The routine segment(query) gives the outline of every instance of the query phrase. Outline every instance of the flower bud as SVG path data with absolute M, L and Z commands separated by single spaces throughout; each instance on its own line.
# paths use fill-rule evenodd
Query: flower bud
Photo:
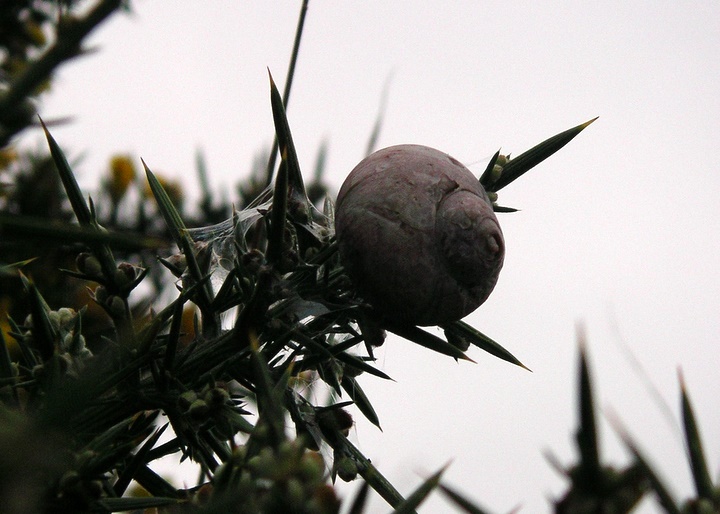
M 139 275 L 141 270 L 137 267 L 129 263 L 123 262 L 125 263 L 120 263 L 114 273 L 114 280 L 116 286 L 122 289 L 129 288 Z
M 123 318 L 126 314 L 126 307 L 125 302 L 120 296 L 112 295 L 107 298 L 106 305 L 108 312 L 115 318 Z
M 358 472 L 358 468 L 357 464 L 354 459 L 348 456 L 344 456 L 338 460 L 335 465 L 338 476 L 345 482 L 349 482 L 353 480 L 357 477 Z
M 210 407 L 218 407 L 223 405 L 230 399 L 230 395 L 227 390 L 220 387 L 213 387 L 205 393 L 203 398 Z
M 188 414 L 193 418 L 199 420 L 203 419 L 207 415 L 209 411 L 209 406 L 205 401 L 201 399 L 197 399 L 189 406 L 188 410 Z
M 99 286 L 92 292 L 92 296 L 97 303 L 104 304 L 108 299 L 109 295 L 107 289 L 103 286 Z
M 58 316 L 59 327 L 67 327 L 71 326 L 75 319 L 77 313 L 73 308 L 63 307 L 57 310 Z
M 177 402 L 179 407 L 184 411 L 188 409 L 192 404 L 194 402 L 199 398 L 196 392 L 192 390 L 184 392 L 178 396 Z
M 187 268 L 187 263 L 186 256 L 181 253 L 177 253 L 179 254 L 174 254 L 164 259 L 162 258 L 159 259 L 161 263 L 165 265 L 176 277 L 180 277 Z
M 428 326 L 446 324 L 463 318 L 484 302 L 495 286 L 504 258 L 504 239 L 490 202 L 483 187 L 467 168 L 451 157 L 437 150 L 419 145 L 399 145 L 375 152 L 359 163 L 346 179 L 339 192 L 336 207 L 335 226 L 341 261 L 363 297 L 371 304 L 376 315 L 387 322 Z
M 83 252 L 78 255 L 76 259 L 76 265 L 79 272 L 91 277 L 102 277 L 102 269 L 100 261 L 93 255 L 87 252 Z

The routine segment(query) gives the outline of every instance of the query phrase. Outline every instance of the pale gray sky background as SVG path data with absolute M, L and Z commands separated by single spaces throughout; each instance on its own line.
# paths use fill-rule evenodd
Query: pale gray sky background
M 523 211 L 499 216 L 508 252 L 496 291 L 467 321 L 511 350 L 533 374 L 471 349 L 476 364 L 458 363 L 394 338 L 379 351 L 379 366 L 397 382 L 361 377 L 361 383 L 377 409 L 383 433 L 356 416 L 358 445 L 405 495 L 430 473 L 452 459 L 445 480 L 494 511 L 548 512 L 546 497 L 560 495 L 566 486 L 541 455 L 547 449 L 569 464 L 576 458 L 572 435 L 576 426 L 576 324 L 585 324 L 599 407 L 612 407 L 682 498 L 693 491 L 677 425 L 671 425 L 629 360 L 627 349 L 639 359 L 647 375 L 679 420 L 677 368 L 681 365 L 698 414 L 714 478 L 720 457 L 720 379 L 717 374 L 720 338 L 719 208 L 720 188 L 720 5 L 716 2 L 498 2 L 337 1 L 311 0 L 288 114 L 302 167 L 310 173 L 320 141 L 329 139 L 328 180 L 335 191 L 362 156 L 386 79 L 393 74 L 380 146 L 415 142 L 435 147 L 468 164 L 490 156 L 499 148 L 516 154 L 556 133 L 597 116 L 601 118 L 555 156 L 500 192 L 500 203 Z M 195 188 L 195 149 L 204 149 L 213 188 L 231 195 L 256 153 L 270 143 L 273 134 L 266 67 L 280 85 L 284 82 L 300 1 L 265 2 L 134 0 L 134 15 L 116 15 L 90 39 L 100 52 L 64 67 L 40 110 L 43 117 L 74 115 L 73 124 L 52 131 L 69 154 L 86 153 L 78 168 L 83 185 L 93 187 L 112 153 L 129 152 L 155 170 L 180 178 L 188 189 Z M 606 421 L 601 425 L 604 458 L 619 465 L 628 458 Z M 451 512 L 450 504 L 435 494 L 420 512 Z M 377 499 L 371 512 L 390 511 Z M 25 135 L 29 144 L 38 144 L 39 133 Z M 644 513 L 657 510 L 647 502 Z

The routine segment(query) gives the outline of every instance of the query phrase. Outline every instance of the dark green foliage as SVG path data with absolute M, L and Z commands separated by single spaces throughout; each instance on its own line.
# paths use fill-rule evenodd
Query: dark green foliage
M 580 456 L 579 463 L 564 472 L 571 481 L 571 488 L 561 500 L 556 503 L 555 510 L 558 514 L 568 514 L 572 513 L 585 514 L 605 512 L 612 513 L 629 513 L 636 506 L 647 489 L 647 477 L 638 464 L 634 464 L 621 471 L 601 464 L 597 431 L 596 414 L 591 379 L 584 347 L 581 343 L 579 365 L 579 409 L 580 425 L 575 436 Z
M 48 483 L 43 509 L 81 511 L 147 507 L 189 501 L 205 512 L 225 511 L 231 503 L 233 512 L 272 512 L 293 505 L 297 512 L 335 512 L 339 504 L 325 478 L 327 465 L 330 476 L 352 481 L 358 475 L 400 512 L 411 512 L 440 481 L 437 474 L 406 500 L 344 436 L 353 420 L 343 407 L 349 404 L 312 405 L 293 384 L 300 378 L 310 379 L 316 389 L 324 382 L 330 398 L 346 396 L 370 422 L 379 426 L 379 418 L 356 377 L 363 372 L 381 379 L 390 378 L 372 365 L 372 348 L 382 343 L 385 335 L 365 314 L 365 306 L 345 275 L 336 251 L 331 204 L 317 212 L 306 192 L 282 101 L 271 79 L 271 101 L 282 161 L 273 188 L 221 224 L 189 231 L 170 193 L 146 166 L 148 182 L 170 238 L 181 251 L 160 260 L 179 280 L 179 297 L 157 313 L 141 309 L 131 297 L 155 265 L 118 263 L 110 246 L 119 240 L 101 228 L 93 201 L 85 202 L 67 160 L 50 133 L 46 132 L 53 159 L 82 230 L 70 231 L 80 252 L 72 277 L 95 285 L 90 298 L 106 312 L 111 327 L 88 347 L 83 332 L 85 310 L 52 310 L 32 282 L 23 278 L 32 316 L 10 333 L 22 352 L 16 362 L 5 360 L 9 405 L 20 403 L 32 423 L 58 435 L 58 447 L 72 456 Z M 471 361 L 463 352 L 472 344 L 519 366 L 519 361 L 492 340 L 462 322 L 445 327 L 448 342 L 417 327 L 389 327 L 393 332 L 441 354 Z M 159 458 L 173 453 L 197 462 L 201 475 L 195 488 L 177 489 L 148 467 Z M 144 487 L 152 499 L 121 498 L 133 480 Z M 184 308 L 190 302 L 198 307 L 192 327 L 183 321 Z M 229 309 L 236 309 L 234 325 L 224 330 L 220 320 Z M 325 447 L 332 451 L 333 463 L 312 452 Z M 175 437 L 159 445 L 159 435 L 170 427 Z M 284 430 L 288 418 L 295 423 L 297 440 Z M 301 470 L 313 463 L 321 469 L 310 476 Z M 167 418 L 160 429 L 153 428 L 160 412 Z M 134 249 L 148 248 L 140 240 Z
M 99 0 L 81 17 L 75 17 L 70 8 L 76 1 L 64 1 L 65 8 L 57 8 L 61 2 L 10 0 L 3 2 L 0 18 L 0 46 L 6 50 L 0 63 L 0 71 L 9 77 L 9 87 L 0 93 L 0 148 L 5 147 L 14 135 L 26 128 L 34 121 L 35 108 L 31 100 L 46 86 L 54 70 L 61 64 L 83 53 L 82 43 L 89 33 L 110 15 L 122 6 L 122 0 Z M 44 34 L 44 30 L 53 30 L 55 39 L 51 44 Z M 42 53 L 36 60 L 31 57 L 39 49 Z M 55 15 L 59 21 L 53 24 Z
M 441 481 L 443 467 L 405 498 L 346 436 L 353 423 L 351 406 L 378 428 L 381 421 L 361 384 L 391 378 L 375 366 L 374 350 L 386 336 L 349 280 L 339 260 L 333 230 L 333 204 L 321 180 L 326 146 L 321 147 L 313 180 L 305 184 L 285 112 L 307 7 L 303 1 L 284 96 L 270 78 L 270 103 L 278 145 L 243 185 L 239 211 L 213 201 L 202 156 L 198 155 L 198 173 L 203 195 L 195 218 L 184 210 L 181 189 L 144 167 L 150 192 L 142 193 L 128 158 L 116 158 L 95 202 L 80 191 L 69 161 L 42 121 L 51 155 L 26 153 L 13 157 L 5 145 L 13 135 L 34 123 L 31 103 L 58 65 L 83 52 L 82 39 L 124 2 L 99 0 L 75 17 L 72 2 L 9 2 L 0 15 L 0 40 L 4 87 L 0 93 L 0 168 L 12 181 L 0 184 L 0 504 L 5 514 L 140 511 L 216 513 L 336 513 L 340 505 L 333 481 L 362 479 L 363 484 L 349 506 L 352 514 L 364 512 L 371 488 L 399 513 L 414 512 L 436 488 L 463 513 L 487 512 Z M 580 357 L 578 463 L 564 472 L 571 482 L 568 492 L 554 504 L 558 513 L 629 512 L 647 491 L 653 491 L 666 512 L 711 512 L 720 508 L 716 485 L 712 483 L 688 392 L 682 383 L 682 410 L 689 460 L 698 495 L 680 507 L 629 436 L 622 434 L 635 462 L 620 471 L 601 463 L 590 374 L 584 350 Z M 460 320 L 442 327 L 445 339 L 414 326 L 385 327 L 390 331 L 443 357 L 473 361 L 466 353 L 473 346 L 517 366 L 526 367 L 497 342 Z M 564 146 L 591 121 L 558 134 L 511 160 L 497 152 L 479 180 L 492 195 Z M 158 474 L 157 460 L 166 458 L 197 463 L 197 481 L 178 485 Z M 383 116 L 382 108 L 367 148 L 375 147 Z M 55 32 L 53 41 L 40 40 L 37 30 L 48 26 Z M 135 205 L 128 204 L 126 190 L 135 187 L 141 197 Z M 494 205 L 499 213 L 515 209 Z
M 663 480 L 615 415 L 611 415 L 611 421 L 633 457 L 633 462 L 624 469 L 618 470 L 601 463 L 596 424 L 596 409 L 594 405 L 591 379 L 584 344 L 581 340 L 579 375 L 579 404 L 580 424 L 577 434 L 577 444 L 580 455 L 579 463 L 567 470 L 552 459 L 554 466 L 568 477 L 571 483 L 569 490 L 555 505 L 555 512 L 579 514 L 600 512 L 617 513 L 631 512 L 647 492 L 652 492 L 663 511 L 669 514 L 717 512 L 720 507 L 718 486 L 712 483 L 705 460 L 703 446 L 685 385 L 681 376 L 681 408 L 690 469 L 697 489 L 697 497 L 686 500 L 680 507 Z
M 19 402 L 33 424 L 58 435 L 58 447 L 72 456 L 48 482 L 42 509 L 88 511 L 168 505 L 187 498 L 209 512 L 223 510 L 232 502 L 234 512 L 276 511 L 291 500 L 298 512 L 335 512 L 339 503 L 324 479 L 327 465 L 331 476 L 351 480 L 360 475 L 392 505 L 410 513 L 438 483 L 438 475 L 405 501 L 345 436 L 353 421 L 342 405 L 313 405 L 293 385 L 301 376 L 326 385 L 330 397 L 346 395 L 371 422 L 379 426 L 379 419 L 356 377 L 363 372 L 381 379 L 390 378 L 372 365 L 372 349 L 385 337 L 364 318 L 364 307 L 344 275 L 333 240 L 331 207 L 320 214 L 307 197 L 282 103 L 272 81 L 271 95 L 282 160 L 272 194 L 265 194 L 219 227 L 188 230 L 171 197 L 154 174 L 146 167 L 146 174 L 159 211 L 180 254 L 162 261 L 180 280 L 178 298 L 159 312 L 137 310 L 131 297 L 148 273 L 148 268 L 115 261 L 112 237 L 90 237 L 92 233 L 104 234 L 92 201 L 88 203 L 78 188 L 67 160 L 52 136 L 47 133 L 52 156 L 81 227 L 75 244 L 82 250 L 70 275 L 85 282 L 100 284 L 92 290 L 92 300 L 106 312 L 112 328 L 87 348 L 82 322 L 85 310 L 51 309 L 31 280 L 21 279 L 29 299 L 31 317 L 10 332 L 22 352 L 14 363 L 9 356 L 4 361 L 9 406 Z M 155 459 L 175 453 L 198 463 L 201 473 L 196 487 L 178 490 L 149 469 Z M 468 359 L 460 349 L 416 327 L 404 327 L 396 332 L 425 347 L 458 358 Z M 184 342 L 183 306 L 190 302 L 199 307 L 191 341 Z M 153 499 L 121 498 L 133 480 L 144 487 Z M 490 340 L 460 324 L 463 339 L 482 348 Z M 221 315 L 232 307 L 237 310 L 235 324 L 227 330 L 221 327 Z M 330 463 L 307 448 L 329 448 L 335 458 Z M 288 417 L 295 423 L 298 439 L 293 440 L 285 429 Z M 171 427 L 174 438 L 159 445 L 161 433 Z M 301 470 L 315 461 L 320 470 L 308 476 Z M 159 429 L 153 428 L 161 412 L 167 420 Z

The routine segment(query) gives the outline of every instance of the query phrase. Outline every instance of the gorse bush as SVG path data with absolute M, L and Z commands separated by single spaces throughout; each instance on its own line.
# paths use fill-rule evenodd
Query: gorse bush
M 50 154 L 2 149 L 4 184 L 0 204 L 0 500 L 3 513 L 140 511 L 218 513 L 337 513 L 342 505 L 333 485 L 336 479 L 364 482 L 344 508 L 348 512 L 363 512 L 370 487 L 398 513 L 413 512 L 433 490 L 439 490 L 463 513 L 487 512 L 442 483 L 442 469 L 404 498 L 347 436 L 353 424 L 350 406 L 376 426 L 380 420 L 360 383 L 390 378 L 374 365 L 374 352 L 390 331 L 446 358 L 465 359 L 471 345 L 515 365 L 523 366 L 508 350 L 458 318 L 442 318 L 443 339 L 419 327 L 423 317 L 396 316 L 384 301 L 363 288 L 362 266 L 349 270 L 338 248 L 349 243 L 335 236 L 335 203 L 323 186 L 320 172 L 308 186 L 300 169 L 282 96 L 270 77 L 270 108 L 277 140 L 267 164 L 257 168 L 241 188 L 237 210 L 215 202 L 206 187 L 195 215 L 184 212 L 182 187 L 158 177 L 144 162 L 142 175 L 128 156 L 113 156 L 96 200 L 86 199 L 60 146 L 43 123 Z M 56 8 L 54 2 L 16 2 L 3 20 L 4 84 L 0 92 L 2 143 L 32 124 L 32 100 L 55 67 L 80 52 L 82 38 L 105 17 L 121 7 L 121 2 L 99 1 L 81 17 L 74 15 L 71 2 Z M 572 483 L 566 495 L 553 505 L 558 513 L 630 512 L 647 491 L 654 490 L 666 512 L 682 512 L 628 435 L 624 437 L 636 461 L 621 471 L 600 463 L 590 377 L 585 357 L 580 354 L 580 394 L 579 463 L 563 471 Z M 514 211 L 497 204 L 497 192 L 558 150 L 589 125 L 589 121 L 554 136 L 514 158 L 495 154 L 476 184 L 488 213 Z M 690 403 L 683 389 L 683 415 L 698 497 L 682 506 L 685 512 L 710 512 L 718 507 L 716 488 L 709 478 Z M 164 457 L 197 463 L 197 482 L 181 487 L 159 475 L 155 463 Z M 303 4 L 291 63 L 295 62 L 307 4 Z M 201 185 L 206 174 L 201 158 L 198 167 Z M 54 43 L 38 35 L 53 31 Z

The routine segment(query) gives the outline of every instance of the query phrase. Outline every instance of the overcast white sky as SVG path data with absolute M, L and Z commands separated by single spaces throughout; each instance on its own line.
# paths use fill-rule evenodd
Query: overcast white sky
M 389 340 L 379 353 L 379 366 L 397 382 L 361 377 L 361 383 L 379 412 L 383 433 L 357 417 L 357 444 L 405 495 L 430 473 L 452 459 L 445 480 L 494 511 L 504 513 L 520 503 L 526 513 L 548 512 L 546 497 L 562 494 L 566 487 L 541 454 L 549 449 L 564 462 L 574 463 L 573 433 L 576 426 L 576 324 L 585 324 L 599 405 L 614 409 L 682 498 L 693 492 L 678 427 L 670 424 L 626 355 L 629 348 L 679 420 L 677 369 L 681 365 L 699 417 L 714 478 L 720 461 L 720 379 L 717 374 L 720 338 L 719 147 L 720 137 L 720 5 L 716 2 L 503 2 L 311 1 L 288 113 L 302 167 L 311 171 L 320 142 L 329 139 L 328 180 L 335 191 L 363 154 L 385 81 L 392 74 L 385 124 L 379 144 L 417 143 L 437 147 L 467 164 L 490 156 L 499 148 L 516 154 L 556 133 L 599 115 L 599 119 L 562 151 L 501 192 L 500 203 L 523 211 L 499 216 L 507 247 L 505 266 L 494 294 L 466 320 L 513 351 L 533 374 L 471 349 L 477 364 L 455 363 L 400 339 Z M 40 110 L 43 117 L 73 115 L 75 122 L 52 132 L 68 153 L 87 155 L 78 167 L 83 185 L 93 186 L 112 153 L 128 151 L 154 169 L 180 178 L 188 189 L 195 188 L 194 156 L 198 147 L 204 149 L 214 190 L 229 192 L 245 174 L 255 153 L 273 140 L 266 67 L 283 84 L 300 2 L 183 2 L 134 0 L 134 15 L 117 15 L 94 34 L 91 41 L 100 52 L 64 67 Z M 602 422 L 603 454 L 612 463 L 626 462 L 626 455 L 606 422 Z M 419 511 L 448 512 L 452 508 L 437 494 Z M 378 499 L 371 512 L 389 512 Z M 31 145 L 40 139 L 37 133 L 26 138 Z

